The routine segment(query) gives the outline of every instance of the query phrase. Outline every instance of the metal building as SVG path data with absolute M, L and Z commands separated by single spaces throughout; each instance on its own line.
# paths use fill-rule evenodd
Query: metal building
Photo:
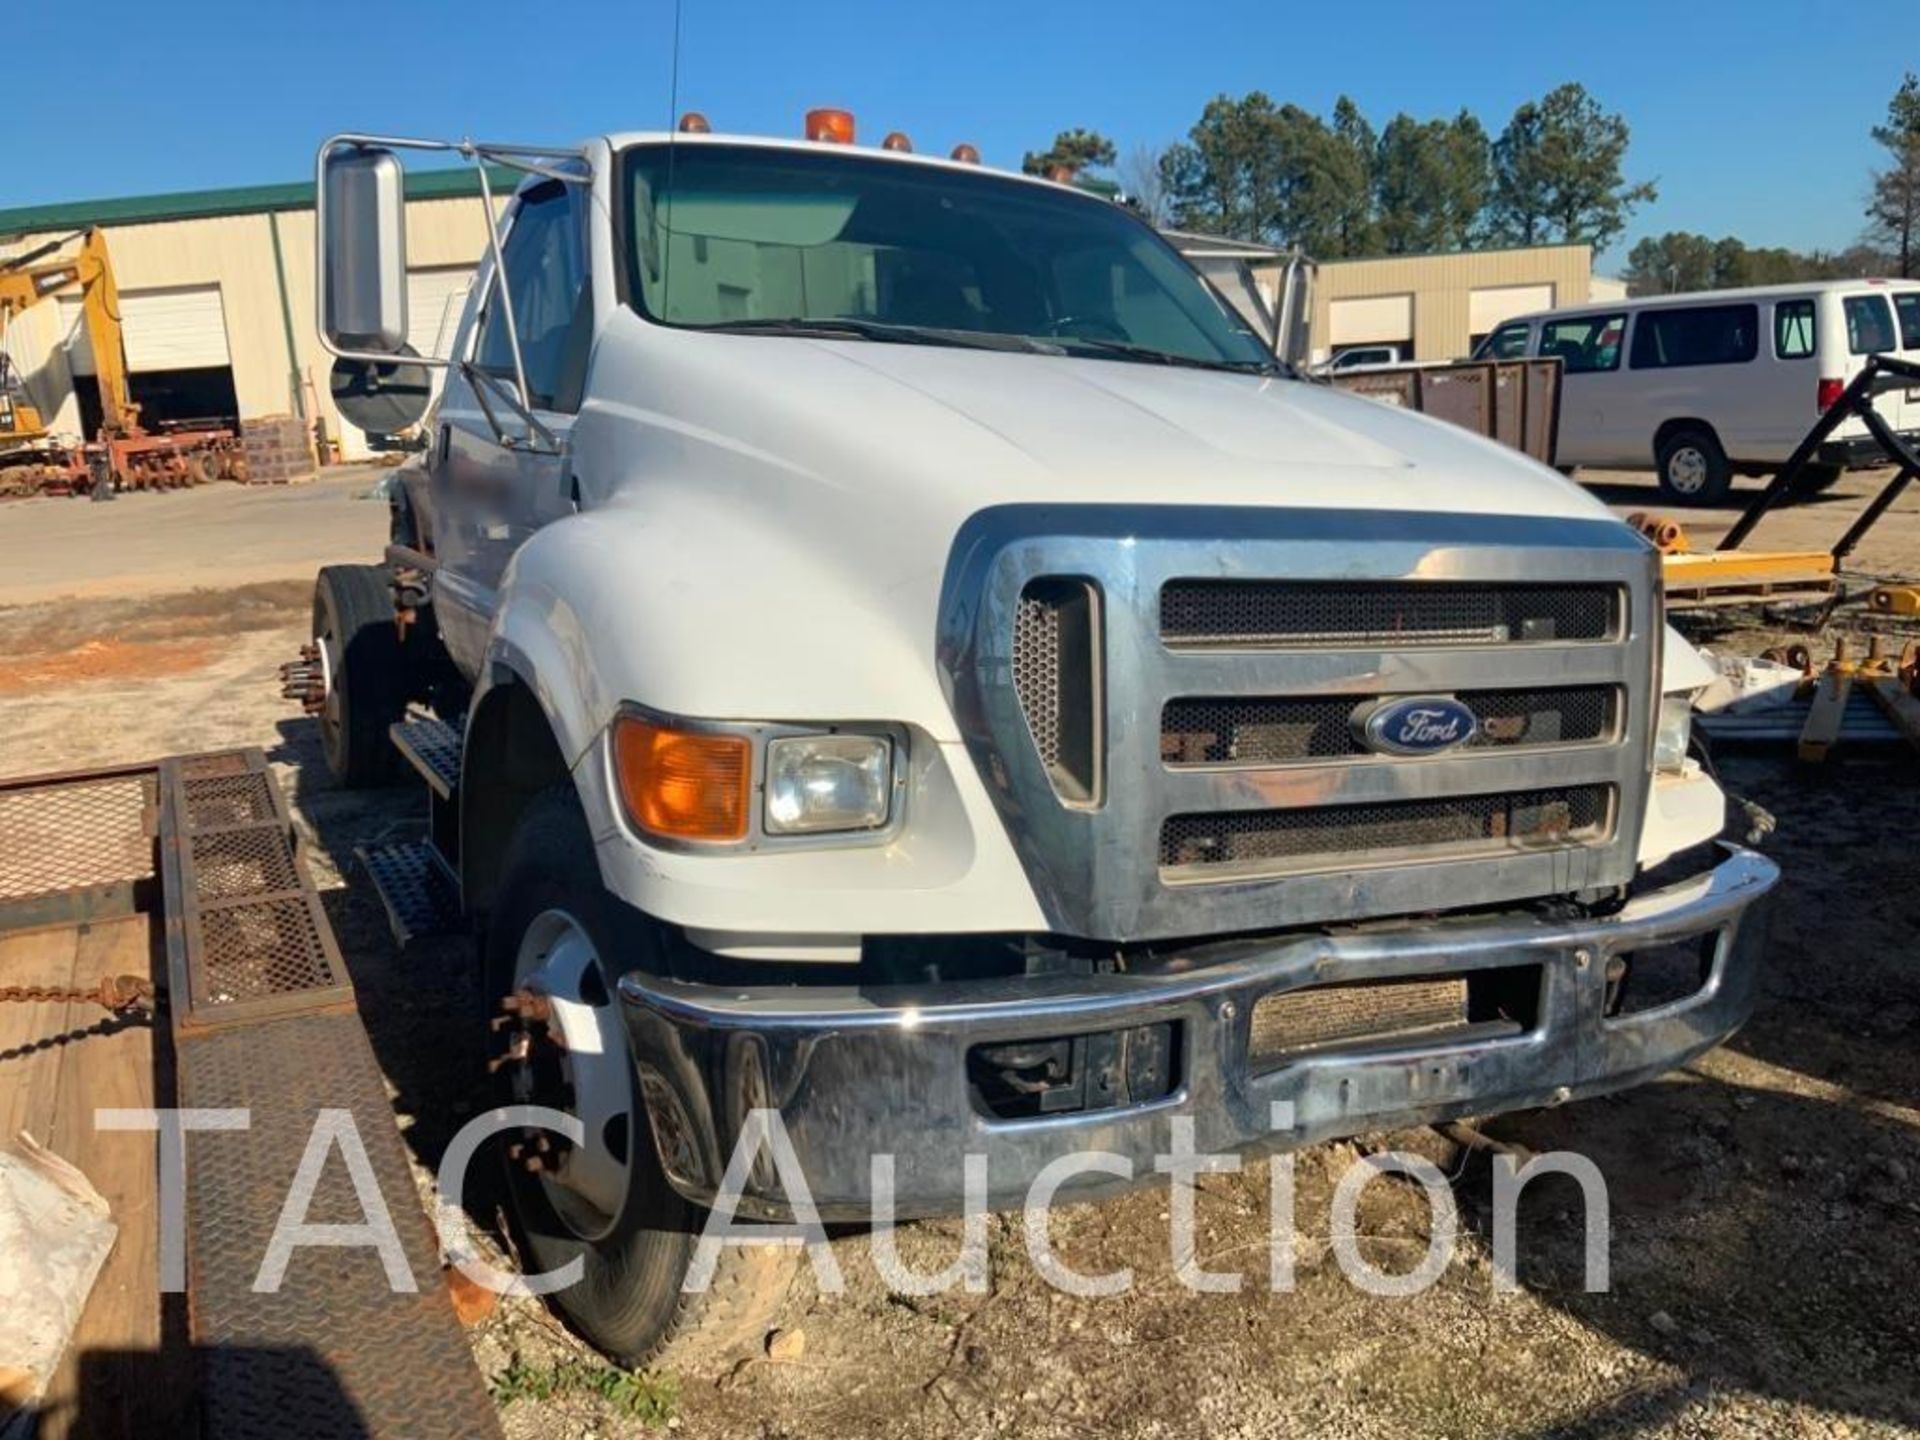
M 319 420 L 346 459 L 368 454 L 364 435 L 342 422 L 327 393 L 331 359 L 319 347 L 314 324 L 315 253 L 313 186 L 307 182 L 0 210 L 0 260 L 92 225 L 103 227 L 118 282 L 133 395 L 145 423 L 208 419 L 240 422 L 287 415 Z M 415 348 L 429 354 L 444 345 L 487 240 L 478 177 L 469 169 L 408 174 L 409 323 Z M 78 295 L 38 306 L 18 318 L 4 341 L 31 398 L 56 432 L 91 437 L 98 413 Z M 497 195 L 510 194 L 519 177 L 502 171 L 492 178 Z
M 1312 343 L 1316 359 L 1325 359 L 1355 345 L 1390 343 L 1408 347 L 1408 358 L 1429 362 L 1465 357 L 1479 340 L 1508 318 L 1535 310 L 1586 303 L 1593 287 L 1591 246 L 1574 244 L 1320 262 L 1315 286 Z

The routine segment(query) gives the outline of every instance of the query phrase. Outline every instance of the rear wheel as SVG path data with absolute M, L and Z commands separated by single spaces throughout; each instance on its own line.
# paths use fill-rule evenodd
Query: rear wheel
M 783 1300 L 800 1258 L 788 1245 L 724 1246 L 709 1286 L 699 1294 L 682 1291 L 706 1213 L 682 1199 L 664 1177 L 645 1115 L 608 957 L 643 966 L 661 943 L 654 925 L 601 888 L 593 846 L 571 782 L 559 782 L 528 806 L 507 851 L 498 898 L 486 935 L 486 972 L 494 994 L 540 997 L 517 1011 L 527 1057 L 502 1066 L 502 1103 L 550 1105 L 579 1119 L 584 1135 L 579 1147 L 528 1139 L 506 1147 L 507 1187 L 531 1271 L 552 1271 L 579 1261 L 581 1279 L 553 1294 L 558 1307 L 585 1338 L 625 1366 L 661 1366 L 698 1374 L 759 1343 Z
M 1656 448 L 1656 466 L 1661 489 L 1671 497 L 1684 503 L 1704 505 L 1717 504 L 1725 498 L 1731 488 L 1732 472 L 1724 452 L 1712 431 L 1702 427 L 1690 426 L 1673 430 L 1663 437 Z
M 1797 496 L 1808 496 L 1822 493 L 1830 489 L 1846 475 L 1845 467 L 1835 464 L 1810 463 L 1803 467 L 1795 484 L 1793 494 Z
M 317 578 L 312 617 L 314 643 L 319 651 L 326 683 L 325 700 L 318 717 L 329 771 L 344 785 L 354 787 L 393 783 L 404 774 L 404 764 L 388 735 L 390 725 L 404 718 L 410 683 L 408 647 L 400 639 L 385 567 L 364 565 L 324 566 Z

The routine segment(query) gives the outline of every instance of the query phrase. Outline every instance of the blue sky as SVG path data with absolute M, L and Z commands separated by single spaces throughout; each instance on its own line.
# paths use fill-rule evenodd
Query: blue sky
M 853 108 L 870 143 L 897 126 L 927 149 L 973 139 L 991 164 L 1013 165 L 1061 128 L 1085 124 L 1129 147 L 1179 139 L 1211 96 L 1255 89 L 1323 112 L 1345 91 L 1380 125 L 1402 108 L 1420 118 L 1471 107 L 1496 133 L 1517 103 L 1576 78 L 1632 123 L 1629 178 L 1657 180 L 1662 198 L 1636 216 L 1627 238 L 1674 228 L 1736 234 L 1751 244 L 1838 247 L 1855 240 L 1874 147 L 1868 134 L 1920 45 L 1893 17 L 1909 0 L 1877 14 L 1783 0 L 1583 5 L 1556 0 L 1289 5 L 1282 0 L 1186 6 L 1119 0 L 924 5 L 853 0 L 684 0 L 679 82 L 681 108 L 702 108 L 721 130 L 792 134 L 809 104 Z M 668 117 L 674 10 L 660 0 L 607 4 L 405 3 L 327 5 L 89 0 L 81 41 L 68 5 L 9 6 L 0 206 L 287 180 L 307 173 L 316 141 L 337 128 L 556 142 L 611 128 L 656 128 Z

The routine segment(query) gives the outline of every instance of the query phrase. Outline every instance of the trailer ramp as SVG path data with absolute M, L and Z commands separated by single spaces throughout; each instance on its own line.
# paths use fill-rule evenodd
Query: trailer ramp
M 156 952 L 171 1013 L 152 1047 L 152 1074 L 110 1096 L 66 1096 L 79 1108 L 140 1104 L 243 1113 L 247 1128 L 185 1135 L 185 1364 L 202 1435 L 481 1437 L 498 1434 L 494 1411 L 446 1294 L 438 1252 L 342 958 L 302 861 L 287 806 L 260 750 L 233 750 L 87 774 L 0 782 L 0 938 L 31 953 L 70 930 L 68 973 L 75 977 L 103 949 L 83 937 L 145 921 L 158 933 L 151 948 L 142 932 L 131 950 L 141 962 Z M 394 1286 L 373 1247 L 295 1247 L 277 1287 L 261 1285 L 264 1259 L 317 1124 L 327 1114 L 353 1132 L 404 1255 L 407 1285 Z M 117 1367 L 82 1353 L 68 1406 L 90 1433 L 146 1434 L 164 1408 L 138 1394 L 139 1376 L 164 1385 L 166 1372 L 149 1354 L 123 1355 Z M 333 1144 L 301 1217 L 307 1225 L 361 1225 L 370 1217 L 347 1156 Z M 123 1277 L 154 1318 L 162 1313 L 152 1191 L 122 1199 L 123 1243 L 133 1234 L 141 1272 Z M 103 1164 L 113 1145 L 146 1142 L 147 1172 L 152 1172 L 152 1136 L 90 1134 L 88 1158 Z M 68 1013 L 60 1044 L 73 1055 L 90 1041 Z M 88 1377 L 114 1381 L 121 1393 L 106 1407 Z M 48 1072 L 20 1070 L 23 1094 Z M 159 1353 L 157 1317 L 142 1343 Z M 123 1423 L 98 1424 L 110 1407 Z

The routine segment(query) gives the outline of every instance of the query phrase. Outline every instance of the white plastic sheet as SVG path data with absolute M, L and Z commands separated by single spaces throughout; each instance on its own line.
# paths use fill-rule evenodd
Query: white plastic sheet
M 13 1149 L 0 1151 L 0 1440 L 31 1434 L 33 1410 L 59 1362 L 118 1232 L 107 1204 L 81 1172 L 22 1133 Z

